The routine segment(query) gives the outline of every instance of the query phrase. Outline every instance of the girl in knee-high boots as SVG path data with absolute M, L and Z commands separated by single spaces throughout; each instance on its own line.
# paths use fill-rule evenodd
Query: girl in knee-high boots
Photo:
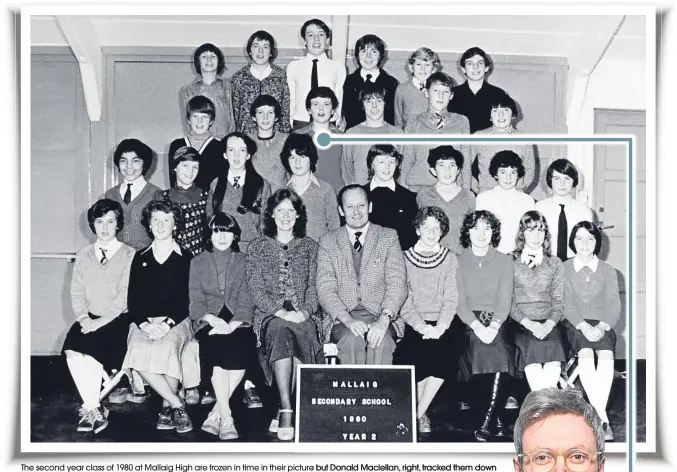
M 476 441 L 487 442 L 493 435 L 503 435 L 500 417 L 507 397 L 511 377 L 514 373 L 514 350 L 509 343 L 505 323 L 510 312 L 513 287 L 513 263 L 510 257 L 495 250 L 500 241 L 500 224 L 494 213 L 484 210 L 467 213 L 461 231 L 460 244 L 465 248 L 459 256 L 457 281 L 459 294 L 458 315 L 466 323 L 465 333 L 467 348 L 462 355 L 462 362 L 468 365 L 479 393 L 478 400 L 483 403 L 482 409 L 484 416 L 482 423 L 475 432 Z

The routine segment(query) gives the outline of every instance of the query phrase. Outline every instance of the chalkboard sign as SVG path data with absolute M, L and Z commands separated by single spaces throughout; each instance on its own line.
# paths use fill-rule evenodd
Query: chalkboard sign
M 351 366 L 301 365 L 298 381 L 297 414 L 297 442 L 416 442 L 414 376 L 412 368 L 401 366 Z

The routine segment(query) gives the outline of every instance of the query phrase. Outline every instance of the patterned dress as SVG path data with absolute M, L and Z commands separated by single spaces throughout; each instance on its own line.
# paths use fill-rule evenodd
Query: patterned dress
M 192 186 L 188 189 L 184 189 L 180 187 L 174 187 L 170 189 L 161 191 L 156 195 L 155 199 L 169 200 L 179 205 L 181 209 L 184 221 L 182 227 L 178 229 L 175 235 L 175 239 L 181 248 L 185 250 L 193 257 L 199 254 L 204 250 L 205 238 L 205 229 L 206 207 L 208 192 L 203 191 L 197 187 Z

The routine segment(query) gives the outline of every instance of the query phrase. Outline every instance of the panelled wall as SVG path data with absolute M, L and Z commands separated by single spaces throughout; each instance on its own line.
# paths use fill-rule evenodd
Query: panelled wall
M 31 145 L 31 253 L 31 295 L 32 305 L 31 354 L 54 354 L 60 349 L 66 331 L 73 321 L 69 291 L 72 268 L 69 255 L 89 241 L 85 213 L 89 199 L 88 191 L 90 170 L 88 164 L 90 127 L 86 112 L 77 62 L 68 49 L 61 48 L 32 56 Z
M 111 156 L 117 143 L 126 137 L 136 137 L 150 145 L 158 157 L 148 176 L 150 181 L 163 188 L 167 187 L 166 153 L 170 142 L 182 134 L 178 97 L 179 88 L 195 78 L 192 66 L 192 49 L 180 47 L 160 48 L 130 47 L 104 48 L 104 88 L 102 121 L 91 124 L 87 118 L 77 62 L 68 48 L 40 48 L 33 48 L 32 63 L 32 251 L 37 257 L 32 257 L 31 353 L 37 355 L 57 354 L 74 316 L 70 307 L 69 288 L 72 264 L 68 258 L 53 258 L 61 253 L 71 254 L 90 241 L 91 235 L 86 223 L 85 210 L 109 188 L 118 182 Z M 527 133 L 565 133 L 566 58 L 549 57 L 493 56 L 494 70 L 489 80 L 508 91 L 518 102 L 523 116 L 517 127 Z M 408 76 L 406 62 L 409 52 L 391 50 L 385 69 L 403 82 Z M 241 48 L 224 48 L 229 76 L 248 62 Z M 566 156 L 564 147 L 539 146 L 540 167 L 543 174 L 553 158 Z M 462 82 L 457 53 L 440 53 L 444 69 L 458 82 Z M 276 63 L 282 67 L 303 54 L 300 49 L 281 49 Z M 542 184 L 531 192 L 537 200 L 545 196 L 544 177 Z M 347 59 L 347 66 L 350 72 L 356 67 L 351 57 Z

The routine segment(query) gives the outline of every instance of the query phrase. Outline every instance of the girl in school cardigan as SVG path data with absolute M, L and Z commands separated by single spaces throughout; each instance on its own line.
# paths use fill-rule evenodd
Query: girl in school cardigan
M 118 202 L 108 199 L 103 199 L 94 203 L 86 214 L 90 228 L 97 236 L 96 242 L 83 248 L 77 253 L 71 283 L 71 303 L 77 319 L 68 332 L 62 350 L 77 389 L 83 401 L 77 431 L 98 433 L 108 426 L 108 411 L 99 401 L 101 382 L 104 370 L 120 369 L 126 352 L 129 321 L 127 313 L 127 295 L 131 263 L 135 253 L 134 249 L 120 242 L 116 237 L 124 225 L 122 208 Z
M 576 255 L 564 263 L 564 293 L 565 307 L 562 328 L 571 349 L 571 356 L 578 354 L 578 364 L 580 378 L 589 400 L 603 421 L 606 441 L 614 439 L 606 409 L 614 374 L 614 356 L 616 341 L 615 327 L 620 318 L 621 308 L 617 275 L 614 268 L 597 257 L 601 248 L 602 237 L 599 229 L 589 221 L 581 221 L 573 227 L 569 241 L 569 245 Z M 595 368 L 595 353 L 597 358 L 597 365 Z

